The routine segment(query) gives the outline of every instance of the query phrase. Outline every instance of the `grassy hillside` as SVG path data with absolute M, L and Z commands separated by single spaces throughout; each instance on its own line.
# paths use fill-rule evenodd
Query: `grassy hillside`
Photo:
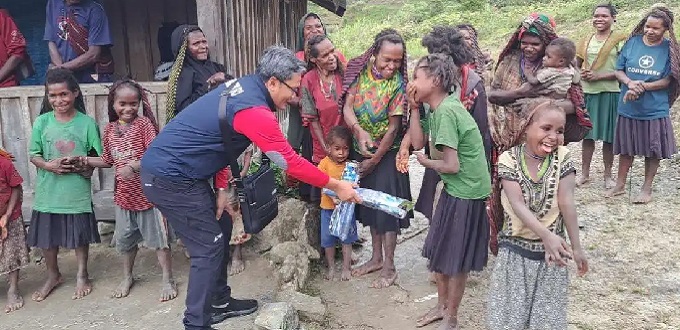
M 481 47 L 490 50 L 497 55 L 519 23 L 528 14 L 536 11 L 553 15 L 558 23 L 558 34 L 577 39 L 592 31 L 590 19 L 593 6 L 600 0 L 559 0 L 545 1 L 515 0 L 350 0 L 345 17 L 340 18 L 323 9 L 310 4 L 310 10 L 320 14 L 329 28 L 330 35 L 337 47 L 349 57 L 357 56 L 369 46 L 374 36 L 382 29 L 390 27 L 399 30 L 407 41 L 408 53 L 415 58 L 426 53 L 420 44 L 421 37 L 437 25 L 471 23 L 479 30 Z M 653 2 L 633 0 L 617 0 L 620 13 L 615 28 L 630 31 Z M 676 17 L 680 20 L 680 0 L 667 0 L 666 4 L 676 13 Z M 680 27 L 676 21 L 676 29 Z

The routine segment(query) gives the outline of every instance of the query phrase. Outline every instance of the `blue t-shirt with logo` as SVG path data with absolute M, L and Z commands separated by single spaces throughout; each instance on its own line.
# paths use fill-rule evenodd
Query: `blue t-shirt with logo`
M 624 71 L 630 79 L 648 82 L 652 82 L 657 81 L 666 77 L 671 74 L 670 65 L 670 42 L 665 38 L 661 44 L 654 46 L 649 46 L 644 43 L 642 36 L 634 36 L 627 41 L 621 52 L 616 65 L 616 69 Z M 628 118 L 640 120 L 650 120 L 668 117 L 670 108 L 669 101 L 669 89 L 667 88 L 661 90 L 651 91 L 647 91 L 640 96 L 637 100 L 624 102 L 623 97 L 628 90 L 627 86 L 622 84 L 620 100 L 619 101 L 618 113 L 623 116 Z

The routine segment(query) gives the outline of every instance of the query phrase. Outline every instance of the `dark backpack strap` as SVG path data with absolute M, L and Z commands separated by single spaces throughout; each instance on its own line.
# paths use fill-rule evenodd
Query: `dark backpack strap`
M 243 183 L 240 176 L 240 171 L 235 150 L 232 146 L 233 127 L 228 123 L 227 116 L 227 101 L 229 97 L 229 93 L 234 84 L 232 84 L 221 94 L 219 104 L 218 113 L 220 129 L 221 129 L 224 147 L 229 155 L 229 162 L 232 175 L 237 188 L 243 189 Z

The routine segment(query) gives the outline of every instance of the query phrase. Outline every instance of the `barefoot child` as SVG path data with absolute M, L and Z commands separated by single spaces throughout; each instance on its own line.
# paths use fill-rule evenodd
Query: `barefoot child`
M 349 148 L 352 142 L 352 136 L 350 131 L 344 126 L 335 126 L 330 131 L 326 138 L 329 148 L 329 155 L 320 161 L 318 166 L 321 171 L 336 179 L 340 179 L 342 175 L 349 153 Z M 335 277 L 335 255 L 336 245 L 339 238 L 331 235 L 329 229 L 331 216 L 335 208 L 335 202 L 329 196 L 322 194 L 320 206 L 321 208 L 321 245 L 324 249 L 328 268 L 325 278 L 332 281 Z M 358 240 L 356 224 L 354 221 L 351 233 L 347 239 L 341 242 L 342 244 L 343 261 L 341 277 L 341 281 L 347 281 L 351 279 L 352 244 Z
M 458 329 L 458 309 L 462 300 L 469 271 L 481 271 L 486 265 L 488 257 L 487 248 L 489 237 L 489 225 L 486 210 L 486 200 L 491 191 L 491 183 L 482 136 L 476 122 L 468 110 L 462 104 L 457 93 L 448 94 L 456 80 L 457 69 L 450 57 L 442 54 L 431 54 L 421 59 L 415 68 L 413 84 L 417 101 L 428 104 L 431 112 L 430 125 L 432 145 L 443 155 L 439 160 L 430 159 L 420 153 L 416 154 L 420 164 L 439 173 L 444 185 L 423 249 L 423 256 L 429 259 L 429 270 L 436 273 L 438 296 L 438 305 L 417 320 L 418 328 L 444 318 L 439 330 Z M 417 118 L 411 117 L 411 138 L 423 139 L 423 132 Z M 414 111 L 414 116 L 418 117 L 418 112 Z
M 87 269 L 89 244 L 101 242 L 93 209 L 90 178 L 92 171 L 78 165 L 77 158 L 91 154 L 98 155 L 102 152 L 99 130 L 96 121 L 85 114 L 83 98 L 78 84 L 72 73 L 65 69 L 54 69 L 47 72 L 45 87 L 46 95 L 41 113 L 34 122 L 29 150 L 30 161 L 37 167 L 37 175 L 32 215 L 28 235 L 28 245 L 42 249 L 47 268 L 47 280 L 41 289 L 33 294 L 33 300 L 42 301 L 63 281 L 57 262 L 58 248 L 75 249 L 78 266 L 75 292 L 72 298 L 77 299 L 83 298 L 91 292 L 92 286 Z
M 251 239 L 251 235 L 246 233 L 240 211 L 240 206 L 236 192 L 235 185 L 231 182 L 233 178 L 230 167 L 225 169 L 216 175 L 214 185 L 219 190 L 227 190 L 231 206 L 225 209 L 229 212 L 233 223 L 231 237 L 229 243 L 229 247 L 233 246 L 233 251 L 231 254 L 231 262 L 229 271 L 229 275 L 235 275 L 245 271 L 245 264 L 242 253 L 242 245 Z M 244 177 L 249 171 L 252 159 L 254 148 L 252 144 L 240 155 L 237 161 L 241 167 L 240 172 L 240 177 Z
M 569 259 L 575 260 L 580 277 L 588 271 L 588 263 L 581 247 L 574 199 L 575 171 L 569 149 L 563 146 L 566 117 L 562 109 L 548 101 L 537 106 L 525 132 L 526 142 L 501 154 L 498 161 L 498 174 L 501 181 L 501 201 L 503 212 L 504 225 L 498 236 L 499 250 L 491 279 L 487 314 L 489 330 L 567 329 L 567 308 L 568 274 L 566 266 Z M 570 246 L 565 240 L 565 233 L 569 236 Z
M 7 275 L 9 284 L 7 295 L 7 303 L 5 307 L 5 312 L 9 313 L 22 308 L 24 304 L 23 298 L 18 288 L 19 274 L 19 269 L 29 264 L 28 249 L 26 243 L 26 234 L 24 229 L 21 208 L 22 202 L 22 178 L 13 165 L 10 155 L 2 151 L 0 155 L 0 265 L 0 275 Z
M 160 297 L 161 303 L 177 297 L 177 288 L 172 275 L 170 244 L 175 237 L 163 217 L 146 198 L 142 191 L 139 174 L 139 160 L 159 130 L 143 88 L 133 80 L 119 80 L 111 87 L 108 99 L 109 121 L 105 129 L 103 139 L 103 153 L 101 157 L 88 157 L 87 164 L 97 167 L 115 167 L 115 187 L 114 196 L 116 220 L 115 238 L 116 248 L 123 256 L 123 280 L 117 289 L 111 295 L 116 298 L 127 297 L 134 282 L 132 271 L 140 242 L 144 242 L 147 247 L 155 250 L 163 275 Z M 141 104 L 144 116 L 137 115 Z

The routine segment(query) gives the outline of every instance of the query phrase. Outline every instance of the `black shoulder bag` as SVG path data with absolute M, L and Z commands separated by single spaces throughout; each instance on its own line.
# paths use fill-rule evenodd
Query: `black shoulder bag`
M 256 172 L 241 178 L 240 175 L 240 168 L 237 161 L 238 155 L 232 146 L 231 141 L 233 132 L 233 128 L 228 122 L 226 115 L 226 111 L 227 101 L 234 83 L 223 92 L 220 100 L 218 112 L 220 128 L 222 132 L 225 150 L 229 151 L 230 159 L 230 166 L 236 189 L 237 197 L 240 205 L 240 209 L 246 233 L 251 234 L 256 234 L 263 230 L 278 214 L 278 206 L 275 171 L 271 168 L 269 159 L 263 152 L 261 164 Z

